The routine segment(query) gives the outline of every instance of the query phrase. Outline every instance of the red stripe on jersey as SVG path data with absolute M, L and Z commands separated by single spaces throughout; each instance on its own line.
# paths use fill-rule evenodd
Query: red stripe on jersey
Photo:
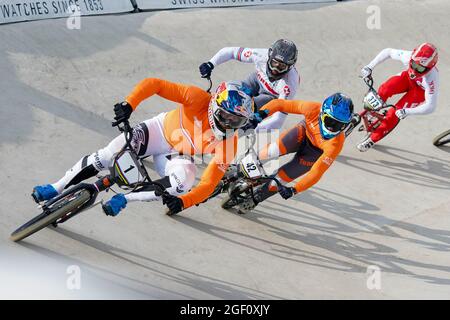
M 240 47 L 237 54 L 237 59 L 238 61 L 242 61 L 241 56 L 244 49 L 243 47 Z
M 270 86 L 264 79 L 260 74 L 260 72 L 258 72 L 257 75 L 259 80 L 265 87 L 269 92 L 273 94 L 278 96 L 279 94 L 272 88 Z

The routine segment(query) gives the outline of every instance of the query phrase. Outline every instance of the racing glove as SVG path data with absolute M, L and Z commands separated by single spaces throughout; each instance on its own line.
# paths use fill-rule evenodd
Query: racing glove
M 372 74 L 372 69 L 370 67 L 366 66 L 361 69 L 361 76 L 363 79 L 371 76 Z
M 295 188 L 291 187 L 283 187 L 283 188 L 279 190 L 279 194 L 280 194 L 282 198 L 286 200 L 290 198 L 294 195 L 296 194 L 296 192 Z
M 114 109 L 115 116 L 114 119 L 117 120 L 112 123 L 112 126 L 116 126 L 125 121 L 128 120 L 133 110 L 131 106 L 128 102 L 125 101 L 120 103 L 115 104 Z
M 183 209 L 183 203 L 181 199 L 181 198 L 171 195 L 163 195 L 163 204 L 167 205 L 167 206 L 169 210 L 167 213 L 169 215 L 174 215 L 182 211 Z
M 402 119 L 406 118 L 407 114 L 405 109 L 400 109 L 396 111 L 395 114 L 398 118 L 398 119 L 402 120 Z
M 214 65 L 209 61 L 204 63 L 203 63 L 199 66 L 199 70 L 202 78 L 209 78 L 211 75 L 213 68 L 214 70 Z

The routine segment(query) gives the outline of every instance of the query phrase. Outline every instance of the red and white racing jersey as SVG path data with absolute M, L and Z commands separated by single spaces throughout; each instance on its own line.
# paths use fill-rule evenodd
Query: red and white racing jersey
M 424 76 L 410 81 L 415 81 L 417 85 L 425 91 L 425 101 L 417 106 L 405 109 L 407 115 L 420 115 L 432 113 L 435 109 L 437 105 L 437 100 L 439 88 L 439 74 L 437 68 L 435 67 Z M 407 67 L 409 67 L 409 63 L 412 55 L 412 51 L 401 50 L 389 48 L 386 48 L 379 53 L 367 66 L 373 70 L 375 66 L 383 62 L 389 58 L 402 62 Z
M 268 49 L 261 49 L 237 47 L 226 47 L 217 52 L 210 61 L 215 66 L 216 66 L 233 59 L 247 63 L 254 63 L 255 67 L 256 67 L 257 77 L 262 93 L 268 94 L 280 99 L 293 99 L 295 96 L 299 85 L 300 79 L 299 75 L 295 67 L 291 68 L 289 72 L 280 79 L 272 82 L 269 79 L 267 73 Z

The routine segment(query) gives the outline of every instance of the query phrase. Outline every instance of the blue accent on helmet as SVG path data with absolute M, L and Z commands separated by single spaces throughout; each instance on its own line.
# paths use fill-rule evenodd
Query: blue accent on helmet
M 241 115 L 250 116 L 253 111 L 253 107 L 252 98 L 253 96 L 252 89 L 243 83 L 234 83 L 230 82 L 230 87 L 227 88 L 227 99 L 222 101 L 220 106 L 227 111 L 234 114 Z M 245 113 L 249 113 L 248 115 Z
M 338 92 L 326 98 L 322 105 L 321 112 L 319 118 L 319 122 L 320 132 L 323 138 L 327 140 L 337 136 L 340 132 L 333 133 L 327 130 L 322 120 L 322 114 L 326 114 L 339 121 L 344 123 L 348 123 L 351 121 L 353 113 L 353 103 L 351 99 L 347 96 L 343 94 Z
M 242 98 L 237 91 L 233 90 L 229 90 L 228 93 L 228 98 L 222 102 L 221 107 L 230 112 L 234 113 L 236 107 L 242 105 Z
M 246 94 L 251 97 L 255 96 L 255 94 L 252 89 L 252 88 L 248 86 L 244 83 L 242 83 L 240 88 L 242 92 L 243 91 Z

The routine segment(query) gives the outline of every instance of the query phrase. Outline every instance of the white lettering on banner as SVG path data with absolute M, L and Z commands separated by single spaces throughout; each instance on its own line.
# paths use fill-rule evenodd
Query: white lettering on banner
M 136 0 L 139 9 L 160 9 L 181 8 L 204 7 L 212 7 L 235 6 L 250 6 L 254 5 L 275 4 L 298 3 L 311 3 L 330 2 L 330 0 Z
M 130 12 L 134 10 L 130 0 L 116 0 L 112 1 L 108 0 L 46 0 L 42 1 L 24 0 L 0 0 L 0 24 L 5 23 L 43 19 L 65 17 L 69 17 L 75 14 L 85 15 Z

